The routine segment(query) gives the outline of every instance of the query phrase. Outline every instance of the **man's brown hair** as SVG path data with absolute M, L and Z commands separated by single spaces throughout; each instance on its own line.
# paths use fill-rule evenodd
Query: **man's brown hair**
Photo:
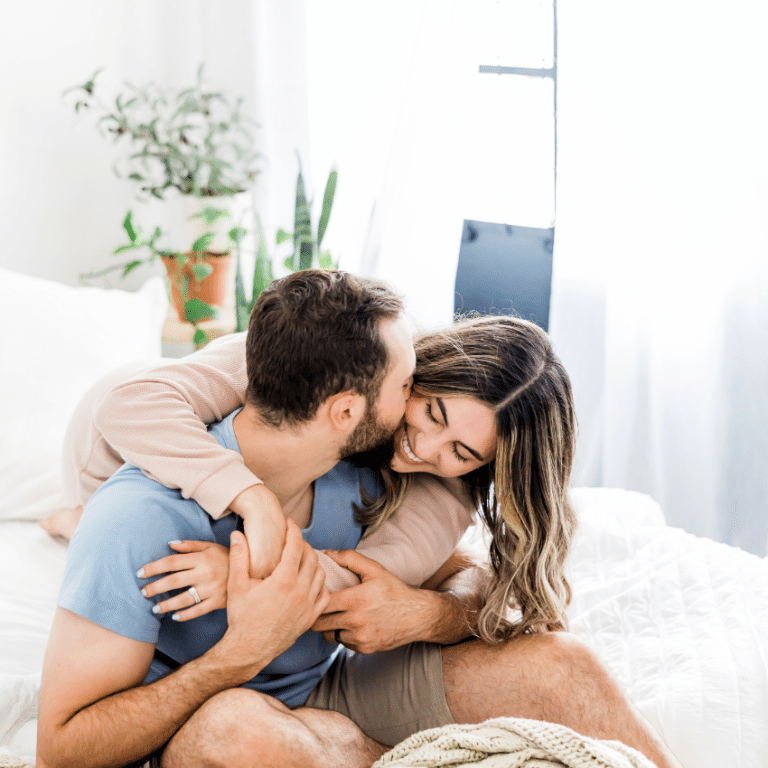
M 386 283 L 368 278 L 357 277 L 342 271 L 304 270 L 274 281 L 259 297 L 250 316 L 246 347 L 248 386 L 246 396 L 249 403 L 256 407 L 264 420 L 271 425 L 295 424 L 312 419 L 323 400 L 339 392 L 352 391 L 364 395 L 369 405 L 375 402 L 389 365 L 387 349 L 379 334 L 379 321 L 398 318 L 404 310 L 403 300 Z

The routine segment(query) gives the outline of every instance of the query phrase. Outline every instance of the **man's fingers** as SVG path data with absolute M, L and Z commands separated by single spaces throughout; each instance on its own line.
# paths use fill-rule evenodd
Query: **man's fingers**
M 313 624 L 311 629 L 316 632 L 332 632 L 336 629 L 342 628 L 341 623 L 341 613 L 331 613 L 326 609 Z
M 339 565 L 348 569 L 359 576 L 362 581 L 379 576 L 384 569 L 378 562 L 364 556 L 354 550 L 326 550 L 325 553 Z
M 351 609 L 356 605 L 355 600 L 355 593 L 351 591 L 357 588 L 355 586 L 347 589 L 331 594 L 329 604 L 325 612 L 329 614 L 346 611 Z

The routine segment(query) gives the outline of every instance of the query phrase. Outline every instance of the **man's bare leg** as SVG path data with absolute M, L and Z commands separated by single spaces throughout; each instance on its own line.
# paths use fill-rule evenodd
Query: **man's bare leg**
M 600 739 L 617 740 L 641 752 L 660 768 L 681 768 L 680 764 L 612 678 L 597 657 L 575 636 L 560 632 L 525 636 L 500 646 L 489 646 L 478 640 L 443 648 L 443 673 L 447 703 L 457 723 L 479 723 L 491 718 L 507 716 L 549 721 L 564 725 L 581 734 Z
M 68 541 L 72 538 L 82 515 L 83 511 L 83 507 L 79 506 L 73 508 L 65 509 L 55 513 L 40 521 L 40 526 L 52 536 L 60 537 Z
M 303 707 L 291 710 L 275 699 L 248 689 L 240 688 L 223 692 L 209 700 L 172 739 L 162 756 L 162 768 L 288 768 L 367 768 L 389 749 L 367 737 L 347 718 L 337 713 Z

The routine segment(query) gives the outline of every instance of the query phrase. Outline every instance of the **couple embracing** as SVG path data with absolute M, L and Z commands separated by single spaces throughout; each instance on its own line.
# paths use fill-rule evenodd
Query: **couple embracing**
M 38 726 L 38 767 L 156 765 L 175 766 L 369 766 L 397 742 L 424 728 L 511 716 L 561 723 L 584 735 L 622 741 L 665 768 L 678 764 L 591 652 L 565 630 L 569 587 L 563 569 L 576 522 L 567 496 L 576 431 L 569 379 L 540 328 L 514 317 L 478 318 L 412 340 L 401 299 L 385 284 L 339 272 L 307 270 L 276 281 L 258 298 L 246 335 L 233 336 L 182 361 L 143 369 L 123 383 L 99 382 L 74 414 L 64 454 L 71 509 L 47 525 L 53 533 L 74 534 L 44 665 Z M 476 513 L 491 535 L 489 564 L 475 563 L 456 546 Z

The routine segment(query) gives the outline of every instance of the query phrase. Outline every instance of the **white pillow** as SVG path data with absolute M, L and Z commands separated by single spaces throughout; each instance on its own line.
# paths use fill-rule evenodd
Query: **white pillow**
M 61 446 L 69 418 L 79 400 L 98 378 L 115 368 L 135 360 L 160 357 L 162 328 L 167 309 L 167 297 L 163 278 L 153 277 L 137 292 L 86 287 L 73 287 L 0 269 L 0 403 L 3 410 L 3 424 L 0 433 L 0 519 L 36 519 L 61 506 Z

